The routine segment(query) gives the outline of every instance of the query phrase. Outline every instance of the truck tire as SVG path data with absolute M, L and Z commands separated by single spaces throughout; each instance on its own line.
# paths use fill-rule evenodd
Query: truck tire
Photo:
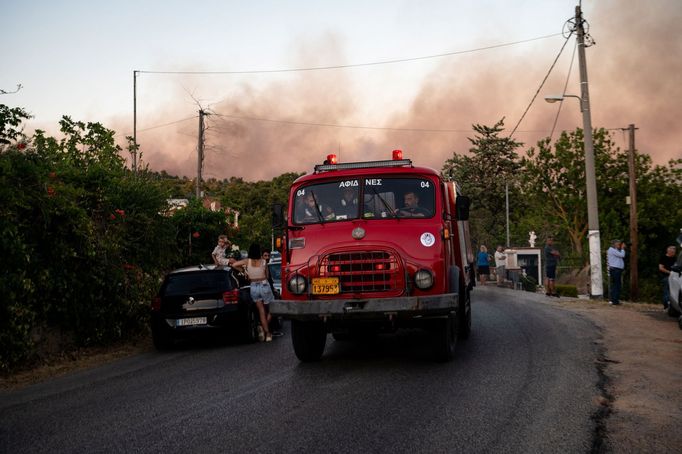
M 464 288 L 463 291 L 463 296 L 460 300 L 457 319 L 458 326 L 457 329 L 457 336 L 459 340 L 465 340 L 469 338 L 471 331 L 472 318 L 471 311 L 471 298 L 469 289 Z
M 463 285 L 464 281 L 460 279 L 460 269 L 453 265 L 449 270 L 449 291 L 453 293 L 458 293 L 459 302 L 457 312 L 457 338 L 460 340 L 468 339 L 471 331 L 471 318 L 470 289 Z
M 319 321 L 308 321 L 292 320 L 291 327 L 292 340 L 295 354 L 301 362 L 308 362 L 320 360 L 324 351 L 326 342 L 327 334 L 323 322 Z
M 451 361 L 454 357 L 457 339 L 457 322 L 454 314 L 449 314 L 446 318 L 431 320 L 432 327 L 431 334 L 433 338 L 433 343 L 435 359 L 440 362 L 446 362 Z

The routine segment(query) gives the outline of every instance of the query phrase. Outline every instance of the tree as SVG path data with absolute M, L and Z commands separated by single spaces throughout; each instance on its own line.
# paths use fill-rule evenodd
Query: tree
M 521 166 L 515 150 L 522 144 L 508 137 L 500 137 L 504 124 L 503 119 L 491 127 L 475 124 L 473 129 L 477 135 L 469 139 L 473 146 L 470 150 L 471 156 L 453 153 L 453 157 L 447 160 L 442 169 L 443 178 L 455 181 L 460 184 L 462 191 L 472 199 L 471 223 L 472 239 L 480 244 L 493 244 L 501 242 L 505 236 L 506 214 L 505 190 L 508 185 L 511 199 L 519 201 L 518 174 Z M 520 215 L 521 209 L 514 215 Z

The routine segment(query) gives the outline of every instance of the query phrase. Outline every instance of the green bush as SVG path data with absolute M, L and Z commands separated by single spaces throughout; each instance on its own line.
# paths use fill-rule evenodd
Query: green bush
M 574 285 L 558 284 L 556 286 L 556 291 L 559 296 L 575 297 L 576 299 L 578 296 L 578 294 L 577 287 Z
M 522 284 L 523 290 L 535 293 L 537 290 L 538 284 L 536 280 L 531 276 L 525 275 L 527 276 L 521 275 L 520 277 L 520 281 Z
M 3 297 L 0 303 L 0 370 L 6 371 L 35 354 L 37 327 L 52 328 L 74 340 L 76 347 L 115 342 L 146 330 L 149 303 L 164 271 L 179 261 L 176 247 L 176 228 L 171 218 L 163 217 L 168 193 L 152 174 L 144 170 L 134 174 L 127 170 L 111 131 L 98 124 L 74 122 L 66 117 L 60 122 L 63 139 L 58 140 L 39 131 L 30 139 L 12 133 L 18 123 L 10 116 L 17 113 L 0 105 L 0 230 L 1 235 L 0 288 Z

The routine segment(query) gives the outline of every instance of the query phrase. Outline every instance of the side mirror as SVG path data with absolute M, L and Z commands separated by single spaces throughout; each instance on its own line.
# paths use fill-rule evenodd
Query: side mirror
M 284 206 L 279 203 L 275 203 L 272 207 L 272 227 L 276 229 L 284 227 Z
M 465 221 L 469 219 L 469 212 L 471 201 L 469 197 L 465 196 L 458 195 L 456 199 L 456 208 L 457 220 L 461 221 Z

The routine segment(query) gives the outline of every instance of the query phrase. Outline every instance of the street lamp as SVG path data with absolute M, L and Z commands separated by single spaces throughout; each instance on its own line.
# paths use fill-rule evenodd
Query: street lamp
M 587 91 L 586 83 L 583 87 L 584 97 L 580 97 L 575 95 L 558 95 L 546 96 L 545 99 L 548 103 L 560 102 L 569 97 L 578 98 L 583 116 L 586 190 L 588 214 L 588 242 L 589 246 L 591 289 L 590 296 L 593 298 L 601 298 L 603 295 L 603 288 L 601 258 L 601 252 L 595 172 L 595 166 L 592 131 L 591 118 L 589 106 L 589 96 Z
M 553 95 L 545 96 L 545 98 L 544 98 L 546 102 L 551 103 L 561 102 L 566 98 L 570 97 L 575 98 L 579 100 L 581 105 L 581 112 L 583 112 L 582 101 L 582 100 L 579 96 L 575 95 L 563 94 L 565 95 Z

